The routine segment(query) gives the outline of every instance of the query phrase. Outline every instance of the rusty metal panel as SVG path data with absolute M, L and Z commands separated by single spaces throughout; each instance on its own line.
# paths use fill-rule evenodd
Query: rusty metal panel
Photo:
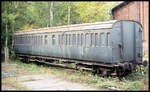
M 141 56 L 142 54 L 142 35 L 141 37 L 142 32 L 141 25 L 138 23 L 134 21 L 119 21 L 115 23 L 113 27 L 112 35 L 113 45 L 113 52 L 112 50 L 113 56 L 113 62 L 118 62 L 131 61 L 135 61 L 137 62 L 143 58 L 139 57 L 138 58 L 138 54 L 139 52 Z M 139 29 L 141 29 L 140 33 L 139 30 Z

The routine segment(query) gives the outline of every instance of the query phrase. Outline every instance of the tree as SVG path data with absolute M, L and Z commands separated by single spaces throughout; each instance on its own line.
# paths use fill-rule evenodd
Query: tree
M 101 2 L 65 2 L 67 1 L 59 2 L 44 2 L 40 1 L 36 2 L 29 1 L 25 2 L 13 1 L 14 2 L 8 1 L 2 1 L 2 18 L 1 16 L 2 22 L 2 33 L 1 38 L 2 50 L 3 50 L 7 51 L 6 49 L 7 46 L 9 50 L 8 51 L 9 52 L 11 52 L 13 49 L 13 36 L 15 32 L 22 30 L 26 30 L 38 28 L 49 27 L 59 26 L 64 25 L 77 24 L 93 22 L 106 21 L 112 19 L 112 17 L 110 13 L 110 10 L 119 2 L 99 1 Z
M 53 25 L 53 2 L 51 2 L 50 5 L 50 27 L 54 26 Z
M 6 34 L 5 47 L 5 62 L 6 64 L 9 60 L 9 54 L 8 51 L 9 53 L 8 44 L 8 32 L 7 21 L 7 17 L 6 20 Z M 5 2 L 5 7 L 6 9 L 6 5 L 7 5 Z M 6 17 L 7 15 L 7 9 L 6 11 Z
M 76 12 L 77 13 L 79 14 L 80 22 L 81 23 L 94 22 L 101 21 L 105 21 L 110 20 L 110 16 L 109 12 L 114 5 L 116 3 L 109 2 L 75 2 Z M 117 3 L 119 2 L 115 2 Z M 109 5 L 107 4 L 109 3 Z
M 72 2 L 68 2 L 68 26 L 70 23 L 70 9 L 71 5 L 70 7 L 71 3 Z

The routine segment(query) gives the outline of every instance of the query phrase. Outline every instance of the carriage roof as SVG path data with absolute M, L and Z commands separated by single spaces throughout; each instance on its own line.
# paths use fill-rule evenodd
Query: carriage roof
M 40 33 L 54 32 L 58 32 L 59 30 L 59 32 L 68 31 L 80 30 L 93 29 L 93 30 L 96 29 L 108 28 L 112 28 L 113 23 L 114 23 L 118 20 L 110 20 L 112 21 L 102 22 L 89 23 L 79 24 L 68 25 L 62 26 L 52 27 L 40 28 L 38 29 L 24 30 L 16 32 L 15 35 L 31 34 Z

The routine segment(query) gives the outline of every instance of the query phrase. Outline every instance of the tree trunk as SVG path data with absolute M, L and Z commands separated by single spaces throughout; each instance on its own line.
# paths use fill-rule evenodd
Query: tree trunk
M 68 26 L 70 23 L 70 3 L 69 1 L 68 8 Z
M 9 55 L 8 42 L 8 34 L 7 21 L 7 17 L 6 20 L 6 34 L 5 47 L 5 62 L 6 64 L 9 60 Z M 6 13 L 7 15 L 7 11 L 6 9 Z M 5 6 L 6 8 L 6 3 Z
M 15 19 L 13 20 L 12 29 L 12 46 L 11 47 L 13 51 L 14 41 L 14 27 Z M 14 7 L 13 9 L 13 14 L 14 12 Z M 15 6 L 14 4 L 16 3 L 13 4 L 12 2 L 12 4 Z
M 50 4 L 49 2 L 50 10 L 50 27 L 54 26 L 53 25 L 53 2 L 51 2 Z

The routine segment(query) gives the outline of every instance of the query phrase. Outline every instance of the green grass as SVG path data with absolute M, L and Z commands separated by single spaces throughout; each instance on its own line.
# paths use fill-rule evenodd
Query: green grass
M 21 86 L 19 82 L 18 82 L 16 78 L 5 78 L 3 79 L 2 80 L 2 85 L 6 85 L 12 87 L 17 90 L 27 90 L 27 87 L 23 86 Z
M 102 77 L 97 76 L 99 75 L 94 75 L 90 72 L 82 71 L 75 71 L 61 68 L 55 67 L 50 67 L 52 66 L 46 67 L 42 65 L 37 65 L 33 63 L 29 63 L 29 64 L 21 62 L 22 61 L 17 60 L 15 63 L 19 68 L 24 69 L 24 73 L 25 72 L 28 74 L 49 74 L 56 75 L 58 77 L 62 78 L 62 79 L 74 82 L 83 83 L 96 88 L 99 89 L 105 89 L 106 85 L 108 87 L 114 87 L 121 90 L 147 90 L 145 89 L 149 90 L 148 89 L 149 84 L 148 86 L 149 79 L 148 75 L 149 71 L 148 72 L 148 67 L 141 67 L 142 71 L 142 73 L 141 74 L 140 67 L 137 67 L 137 70 L 134 72 L 124 77 L 123 77 L 121 81 L 116 77 L 117 78 L 109 77 L 104 78 Z M 144 89 L 146 88 L 143 89 L 144 85 L 145 86 L 148 88 Z

